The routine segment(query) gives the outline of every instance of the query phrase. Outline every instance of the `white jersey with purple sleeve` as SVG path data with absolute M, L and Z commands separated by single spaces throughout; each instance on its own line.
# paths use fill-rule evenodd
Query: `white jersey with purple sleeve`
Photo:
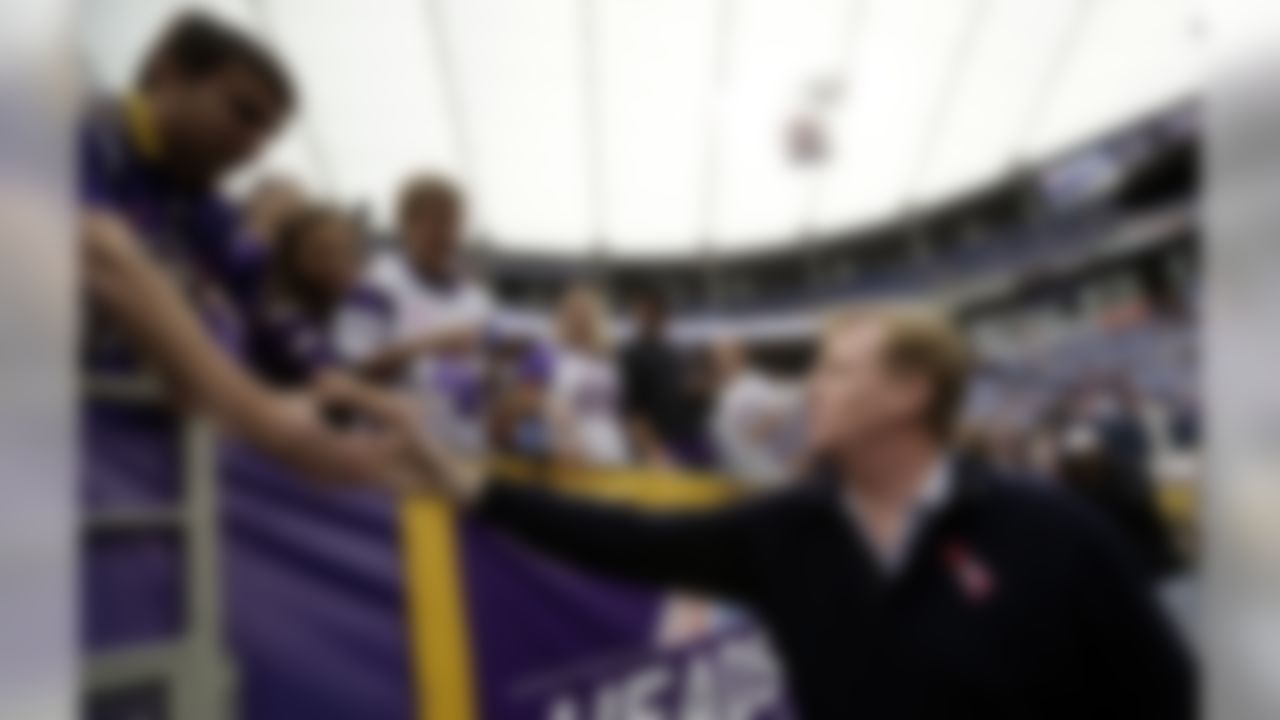
M 588 353 L 560 346 L 555 353 L 547 401 L 558 425 L 557 429 L 581 459 L 591 464 L 610 465 L 624 464 L 630 459 L 621 423 L 621 389 L 617 370 L 611 357 Z
M 760 487 L 772 487 L 784 482 L 799 452 L 803 410 L 803 397 L 800 387 L 781 382 L 749 369 L 732 380 L 719 392 L 711 420 L 711 427 L 722 470 L 735 480 Z
M 362 302 L 358 296 L 344 308 L 338 320 L 336 346 L 344 360 L 357 363 L 391 345 L 426 336 L 469 329 L 487 336 L 494 316 L 492 297 L 482 285 L 468 277 L 455 277 L 448 280 L 429 280 L 414 272 L 398 255 L 380 258 L 372 264 L 364 283 L 370 295 L 381 298 L 384 302 Z M 405 389 L 422 403 L 428 431 L 463 452 L 480 453 L 486 449 L 485 396 L 485 358 L 482 348 L 466 354 L 445 356 L 424 353 L 402 378 Z

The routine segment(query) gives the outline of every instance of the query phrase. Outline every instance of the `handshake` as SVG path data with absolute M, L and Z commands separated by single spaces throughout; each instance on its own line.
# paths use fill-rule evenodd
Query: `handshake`
M 398 494 L 427 493 L 465 506 L 480 496 L 485 482 L 484 463 L 478 458 L 466 458 L 442 445 L 426 432 L 416 407 L 406 399 L 340 372 L 323 374 L 305 391 L 281 406 L 283 415 L 276 434 L 268 439 L 263 449 L 314 478 L 333 484 L 360 487 L 371 487 Z M 330 419 L 337 414 L 349 420 L 340 427 Z

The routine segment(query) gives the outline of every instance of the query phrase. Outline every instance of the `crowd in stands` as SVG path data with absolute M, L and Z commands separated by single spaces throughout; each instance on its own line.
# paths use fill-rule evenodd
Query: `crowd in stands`
M 623 345 L 603 290 L 584 283 L 566 288 L 546 337 L 505 329 L 487 287 L 459 261 L 464 202 L 458 190 L 440 177 L 420 176 L 407 180 L 400 199 L 398 242 L 391 250 L 368 257 L 357 223 L 336 208 L 310 201 L 284 178 L 263 183 L 245 202 L 246 215 L 257 220 L 254 240 L 268 250 L 262 289 L 249 309 L 249 364 L 262 378 L 281 385 L 305 384 L 319 373 L 342 372 L 401 388 L 421 405 L 430 429 L 445 441 L 474 453 L 499 452 L 581 466 L 641 465 L 717 469 L 754 484 L 777 483 L 795 468 L 801 388 L 753 369 L 746 347 L 727 339 L 691 356 L 667 337 L 667 304 L 656 292 L 630 298 L 633 337 Z M 279 213 L 274 223 L 265 219 L 268 208 Z
M 1160 489 L 1184 489 L 1197 478 L 1201 437 L 1194 321 L 1183 312 L 1156 312 L 1140 301 L 1068 323 L 1055 323 L 1014 343 L 1002 342 L 985 356 L 971 388 L 966 433 L 968 450 L 990 462 L 1034 480 L 1059 483 L 1085 496 L 1118 521 L 1140 544 L 1153 570 L 1162 573 L 1175 568 L 1188 548 L 1175 549 L 1163 527 L 1157 503 Z
M 271 379 L 298 383 L 324 367 L 403 385 L 423 407 L 435 434 L 474 453 L 488 452 L 551 460 L 565 465 L 679 467 L 718 471 L 721 476 L 758 488 L 777 487 L 796 475 L 805 461 L 802 438 L 804 387 L 755 367 L 749 347 L 728 337 L 693 348 L 670 341 L 664 299 L 653 292 L 630 297 L 630 339 L 622 344 L 602 289 L 581 283 L 566 288 L 546 337 L 504 330 L 483 282 L 468 274 L 458 261 L 463 203 L 457 190 L 438 177 L 409 180 L 400 203 L 399 247 L 364 264 L 354 224 L 337 211 L 299 199 L 270 239 L 272 265 L 264 303 L 255 318 L 254 364 Z M 1097 504 L 1133 534 L 1157 574 L 1174 569 L 1179 562 L 1155 506 L 1155 483 L 1181 477 L 1198 443 L 1193 325 L 1186 317 L 1113 309 L 1105 314 L 987 345 L 971 393 L 965 445 L 976 458 L 1033 481 L 1060 482 Z

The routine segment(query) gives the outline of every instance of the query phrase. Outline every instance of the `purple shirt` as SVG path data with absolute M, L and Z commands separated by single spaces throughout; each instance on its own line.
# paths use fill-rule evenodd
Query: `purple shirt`
M 162 167 L 144 157 L 133 142 L 119 105 L 107 105 L 94 108 L 81 126 L 78 147 L 79 190 L 81 206 L 111 210 L 128 223 L 155 259 L 169 271 L 190 299 L 218 341 L 235 355 L 245 351 L 245 318 L 259 288 L 265 266 L 264 250 L 244 232 L 238 211 L 213 190 L 187 188 L 167 174 Z M 86 346 L 88 364 L 98 369 L 133 369 L 137 363 L 125 344 L 100 322 L 89 322 Z
M 261 302 L 251 320 L 249 347 L 251 363 L 260 375 L 278 384 L 291 385 L 305 382 L 319 370 L 337 363 L 337 353 L 333 343 L 327 318 L 317 317 L 285 299 L 272 297 Z

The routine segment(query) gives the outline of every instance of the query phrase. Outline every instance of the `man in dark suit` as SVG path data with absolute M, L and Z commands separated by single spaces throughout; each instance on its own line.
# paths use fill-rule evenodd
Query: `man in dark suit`
M 1152 597 L 1139 567 L 1102 521 L 1064 495 L 1007 480 L 953 461 L 949 448 L 967 379 L 967 349 L 958 331 L 944 319 L 915 309 L 858 310 L 836 318 L 826 335 L 812 381 L 810 441 L 825 467 L 788 490 L 721 509 L 680 514 L 629 511 L 557 496 L 545 490 L 490 478 L 439 453 L 421 459 L 434 487 L 526 543 L 562 560 L 616 578 L 688 588 L 736 600 L 750 607 L 769 631 L 787 672 L 791 693 L 801 715 L 812 720 L 867 718 L 1097 719 L 1106 718 L 1181 720 L 1194 715 L 1194 679 L 1189 657 Z

